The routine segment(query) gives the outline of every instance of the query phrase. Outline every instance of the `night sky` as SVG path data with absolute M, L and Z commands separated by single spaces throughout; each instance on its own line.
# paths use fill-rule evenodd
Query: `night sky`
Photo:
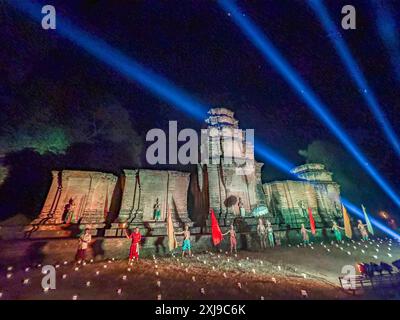
M 335 163 L 329 169 L 342 176 L 342 190 L 350 200 L 362 201 L 373 210 L 385 209 L 398 214 L 394 205 L 362 171 L 356 162 L 351 159 L 331 134 L 241 32 L 228 15 L 213 1 L 56 1 L 38 2 L 55 5 L 58 15 L 66 17 L 79 27 L 95 35 L 188 92 L 206 105 L 233 109 L 242 128 L 254 128 L 256 136 L 295 164 L 301 164 L 308 160 L 298 153 L 317 140 L 329 146 L 321 157 Z M 44 31 L 40 25 L 5 2 L 0 1 L 0 105 L 3 110 L 1 120 L 2 139 L 6 139 L 9 126 L 18 134 L 19 126 L 30 119 L 32 114 L 49 112 L 50 116 L 34 121 L 54 126 L 79 126 L 75 119 L 86 105 L 106 103 L 112 101 L 127 111 L 137 141 L 143 138 L 149 129 L 157 127 L 165 128 L 170 120 L 177 120 L 180 128 L 188 127 L 199 129 L 204 126 L 109 67 L 59 35 L 56 31 Z M 305 1 L 281 0 L 277 1 L 239 1 L 238 5 L 269 37 L 291 64 L 318 94 L 375 167 L 400 191 L 398 159 L 334 49 L 325 31 Z M 357 8 L 357 30 L 340 31 L 363 71 L 393 127 L 399 136 L 400 110 L 399 87 L 387 51 L 376 29 L 376 15 L 370 1 L 335 1 L 326 1 L 330 13 L 340 29 L 342 5 L 351 4 Z M 117 144 L 100 136 L 93 141 L 75 144 L 72 138 L 67 149 L 60 153 L 27 154 L 23 143 L 15 150 L 0 150 L 5 157 L 4 163 L 14 168 L 11 173 L 15 175 L 0 192 L 3 198 L 11 190 L 38 184 L 42 180 L 37 177 L 21 178 L 29 170 L 22 167 L 24 162 L 44 173 L 58 167 L 86 168 L 113 171 L 136 164 L 132 157 L 119 155 L 129 147 L 129 139 L 119 139 Z M 265 163 L 263 175 L 265 181 L 288 177 Z M 400 17 L 399 2 L 389 2 L 398 22 Z M 0 212 L 4 216 L 20 209 L 8 206 Z M 103 150 L 109 145 L 119 145 L 109 153 Z M 112 164 L 104 162 L 100 158 L 107 158 Z M 88 144 L 98 146 L 87 149 Z

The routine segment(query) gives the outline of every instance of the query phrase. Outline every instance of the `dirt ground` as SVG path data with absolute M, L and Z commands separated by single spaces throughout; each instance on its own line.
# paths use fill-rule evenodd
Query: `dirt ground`
M 56 289 L 45 292 L 42 288 L 41 264 L 34 266 L 26 266 L 22 262 L 16 265 L 7 265 L 1 262 L 0 281 L 1 299 L 167 299 L 183 300 L 188 299 L 237 299 L 241 300 L 256 299 L 359 299 L 399 298 L 395 296 L 380 297 L 361 292 L 354 296 L 341 290 L 339 286 L 338 278 L 344 265 L 356 265 L 356 262 L 384 261 L 389 263 L 400 258 L 400 247 L 398 243 L 379 239 L 368 242 L 322 243 L 315 243 L 306 247 L 295 245 L 267 249 L 261 252 L 242 251 L 236 256 L 221 251 L 194 253 L 193 257 L 180 258 L 179 250 L 174 256 L 145 258 L 129 267 L 127 261 L 112 260 L 92 262 L 76 267 L 73 261 L 61 261 L 54 264 L 56 272 Z

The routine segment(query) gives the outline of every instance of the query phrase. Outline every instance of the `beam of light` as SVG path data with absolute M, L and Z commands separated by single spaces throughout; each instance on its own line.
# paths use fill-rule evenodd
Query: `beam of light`
M 196 100 L 186 92 L 180 89 L 159 75 L 141 65 L 131 58 L 104 42 L 74 26 L 68 21 L 64 19 L 58 14 L 56 31 L 75 44 L 84 49 L 98 59 L 124 75 L 129 79 L 137 82 L 154 94 L 168 102 L 176 108 L 192 116 L 198 120 L 202 121 L 207 112 L 209 107 Z M 259 147 L 257 152 L 261 157 L 280 169 L 288 173 L 295 166 L 289 162 L 261 142 L 257 140 L 255 142 Z M 35 20 L 40 22 L 43 16 L 41 13 L 41 7 L 28 1 L 14 1 L 10 3 L 29 15 Z
M 135 81 L 159 97 L 170 103 L 179 109 L 189 114 L 198 120 L 203 119 L 209 108 L 206 107 L 200 102 L 191 97 L 182 90 L 168 82 L 166 79 L 143 66 L 134 60 L 108 44 L 102 40 L 74 26 L 68 21 L 57 14 L 56 22 L 56 31 L 69 40 L 103 62 L 122 74 L 129 79 Z M 40 23 L 44 15 L 41 12 L 41 6 L 25 0 L 23 1 L 10 1 L 9 3 L 27 14 Z M 42 30 L 42 32 L 55 32 L 51 30 Z
M 392 187 L 378 172 L 373 166 L 369 164 L 366 158 L 359 149 L 353 142 L 326 107 L 313 91 L 290 65 L 261 30 L 248 18 L 241 11 L 231 0 L 219 0 L 218 4 L 225 10 L 254 46 L 259 49 L 264 58 L 275 68 L 292 87 L 300 98 L 305 101 L 310 108 L 325 124 L 366 171 L 395 203 L 400 208 L 400 199 Z
M 317 16 L 320 22 L 328 33 L 333 44 L 343 63 L 349 72 L 350 75 L 358 87 L 361 93 L 363 98 L 371 111 L 382 128 L 389 142 L 390 142 L 398 156 L 400 157 L 400 145 L 399 140 L 396 134 L 379 104 L 373 91 L 369 86 L 365 77 L 361 69 L 354 58 L 345 42 L 341 37 L 340 32 L 331 18 L 327 9 L 321 0 L 309 0 L 309 4 Z
M 375 0 L 370 0 L 376 12 L 376 26 L 379 34 L 386 48 L 390 55 L 392 67 L 395 73 L 396 78 L 400 83 L 400 32 L 391 8 L 388 2 L 379 1 Z
M 372 217 L 369 217 L 371 223 L 386 234 L 394 238 L 395 239 L 400 241 L 400 235 L 376 219 Z M 362 211 L 356 206 L 348 201 L 348 200 L 342 198 L 342 202 L 347 208 L 347 209 L 362 220 L 364 219 L 364 215 Z
M 85 49 L 90 53 L 99 59 L 123 74 L 129 79 L 139 82 L 146 88 L 161 98 L 169 102 L 179 110 L 187 113 L 202 121 L 204 116 L 208 110 L 206 106 L 196 101 L 186 92 L 176 87 L 165 79 L 156 74 L 145 69 L 130 58 L 124 55 L 120 52 L 110 47 L 102 41 L 98 40 L 86 34 L 84 39 L 94 47 L 86 49 L 86 46 L 81 45 L 79 39 L 75 39 L 76 36 L 60 29 L 64 24 L 59 25 L 61 18 L 57 17 L 57 30 L 62 34 L 79 46 Z M 291 172 L 295 165 L 257 139 L 255 139 L 255 152 L 264 160 L 283 172 L 291 175 L 300 180 L 310 183 L 312 183 L 296 175 Z M 14 5 L 18 3 L 17 7 L 39 21 L 41 20 L 41 15 L 36 14 L 40 11 L 40 7 L 32 4 L 26 1 L 20 2 L 13 2 Z M 73 30 L 79 35 L 83 32 L 67 23 L 68 31 Z M 120 63 L 116 63 L 108 61 L 109 56 L 120 58 Z M 145 71 L 145 74 L 136 75 L 133 70 Z M 106 52 L 100 52 L 103 50 L 110 50 L 110 53 Z M 177 93 L 182 95 L 178 98 L 176 97 Z M 375 225 L 374 220 L 370 221 Z M 156 86 L 153 89 L 152 85 Z
M 254 147 L 255 153 L 263 159 L 267 161 L 283 172 L 287 173 L 291 173 L 291 171 L 295 166 L 295 165 L 276 152 L 266 145 L 262 143 L 259 139 L 255 139 L 254 142 Z

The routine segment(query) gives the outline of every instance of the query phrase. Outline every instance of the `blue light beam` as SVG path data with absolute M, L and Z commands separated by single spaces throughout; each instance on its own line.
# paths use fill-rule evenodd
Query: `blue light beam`
M 376 24 L 379 36 L 380 36 L 390 56 L 391 63 L 396 77 L 397 81 L 400 82 L 400 36 L 399 29 L 394 16 L 393 11 L 388 2 L 379 1 L 375 0 L 370 0 L 376 12 Z
M 136 81 L 142 84 L 154 94 L 169 102 L 179 110 L 188 113 L 196 118 L 202 120 L 207 108 L 199 102 L 195 101 L 189 94 L 179 89 L 165 79 L 145 69 L 137 63 L 120 52 L 110 47 L 102 41 L 85 34 L 86 38 L 93 48 L 86 49 L 86 46 L 81 45 L 81 41 L 75 40 L 76 35 L 79 35 L 83 32 L 67 23 L 69 33 L 60 29 L 60 20 L 58 16 L 57 21 L 57 30 L 67 38 L 93 55 L 127 77 L 128 79 Z M 255 152 L 264 160 L 270 163 L 278 169 L 299 179 L 299 180 L 306 181 L 302 178 L 292 173 L 291 170 L 295 165 L 257 139 L 255 139 Z M 40 7 L 26 1 L 17 3 L 17 2 L 11 3 L 31 16 L 36 20 L 41 21 L 40 11 Z M 119 63 L 112 63 L 107 59 L 110 57 L 116 57 L 121 58 Z M 144 72 L 144 74 L 136 75 L 137 71 Z M 72 29 L 76 34 L 69 35 Z M 101 51 L 110 49 L 111 53 Z M 183 94 L 179 98 L 175 97 L 179 94 Z M 370 221 L 375 225 L 375 219 Z M 61 28 L 65 25 L 61 23 Z M 352 207 L 356 208 L 354 205 L 350 204 Z
M 57 17 L 56 31 L 69 40 L 122 74 L 130 80 L 134 80 L 149 91 L 181 110 L 199 120 L 203 119 L 209 108 L 205 107 L 202 103 L 196 100 L 180 89 L 167 81 L 166 79 L 140 64 L 120 51 L 112 47 L 102 40 L 74 26 L 68 21 L 58 14 Z M 40 6 L 29 1 L 10 1 L 10 4 L 16 7 L 27 14 L 40 23 L 43 17 Z M 52 32 L 43 30 L 41 32 Z
M 334 22 L 332 20 L 326 7 L 321 0 L 309 0 L 309 4 L 315 13 L 328 34 L 334 35 L 330 37 L 333 44 L 343 63 L 349 72 L 351 77 L 358 87 L 361 93 L 363 98 L 371 111 L 382 128 L 388 140 L 391 144 L 398 156 L 400 157 L 400 145 L 399 140 L 393 128 L 381 108 L 373 91 L 368 84 L 366 79 L 360 67 L 351 53 Z M 389 23 L 386 20 L 385 23 Z
M 242 13 L 238 7 L 231 0 L 219 0 L 218 3 L 233 19 L 233 20 L 243 32 L 254 46 L 259 49 L 263 56 L 283 77 L 292 87 L 296 93 L 325 124 L 366 171 L 395 203 L 400 208 L 400 199 L 392 187 L 377 171 L 373 166 L 369 164 L 366 158 L 330 113 L 327 108 L 306 83 L 302 79 L 279 52 L 272 43 L 254 23 Z

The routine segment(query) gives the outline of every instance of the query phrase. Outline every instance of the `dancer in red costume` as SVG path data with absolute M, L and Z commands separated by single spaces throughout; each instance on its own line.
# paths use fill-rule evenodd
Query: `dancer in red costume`
M 129 259 L 128 263 L 131 265 L 134 258 L 137 262 L 139 259 L 139 248 L 142 237 L 139 231 L 139 227 L 135 227 L 133 232 L 129 235 L 126 228 L 124 229 L 126 237 L 129 239 L 132 239 L 132 242 L 130 248 Z

